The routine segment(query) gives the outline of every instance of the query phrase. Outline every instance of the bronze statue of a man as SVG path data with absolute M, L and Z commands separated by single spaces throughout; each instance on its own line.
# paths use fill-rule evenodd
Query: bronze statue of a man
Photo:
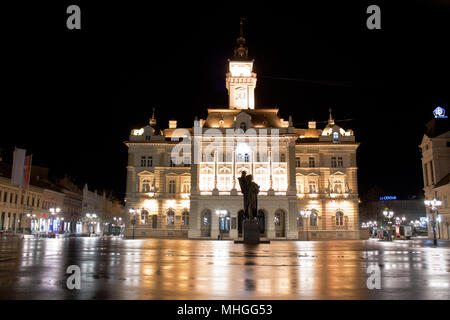
M 259 192 L 259 186 L 253 180 L 252 175 L 246 175 L 246 171 L 243 171 L 240 178 L 238 178 L 241 190 L 243 195 L 244 201 L 244 217 L 247 219 L 252 219 L 256 218 L 257 214 L 257 196 Z

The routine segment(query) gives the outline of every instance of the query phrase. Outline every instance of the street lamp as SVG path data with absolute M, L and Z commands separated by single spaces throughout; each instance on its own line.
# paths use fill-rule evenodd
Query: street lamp
M 391 210 L 386 209 L 386 210 L 383 211 L 383 215 L 388 219 L 389 223 L 390 224 L 391 224 L 391 220 L 394 215 L 394 212 Z M 390 241 L 392 240 L 391 231 L 392 233 L 392 228 L 390 225 L 388 231 L 388 236 Z
M 61 209 L 57 207 L 58 208 L 50 208 L 49 210 L 52 215 L 54 215 L 60 212 L 61 210 Z
M 136 238 L 135 237 L 135 232 L 136 216 L 138 214 L 140 214 L 141 210 L 139 209 L 130 208 L 129 211 L 132 216 L 131 223 L 133 227 L 132 235 L 132 239 Z
M 307 236 L 307 241 L 309 241 L 309 234 L 308 227 L 308 223 L 307 219 L 310 217 L 311 213 L 311 211 L 309 210 L 302 210 L 301 209 L 300 214 L 302 217 L 302 218 L 306 219 Z
M 435 215 L 437 214 L 438 210 L 438 209 L 441 205 L 442 204 L 440 200 L 432 199 L 434 200 L 425 200 L 424 202 L 426 207 L 428 207 L 432 215 L 432 219 L 433 237 L 433 243 L 435 247 L 437 245 L 436 228 L 436 220 Z

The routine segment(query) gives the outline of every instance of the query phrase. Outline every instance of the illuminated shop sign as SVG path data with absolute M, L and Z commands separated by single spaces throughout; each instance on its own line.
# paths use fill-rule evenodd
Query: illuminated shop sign
M 435 118 L 448 118 L 448 116 L 446 116 L 446 110 L 443 108 L 439 106 L 433 111 L 433 113 Z
M 387 200 L 397 200 L 397 197 L 395 196 L 382 196 L 378 199 L 382 201 Z

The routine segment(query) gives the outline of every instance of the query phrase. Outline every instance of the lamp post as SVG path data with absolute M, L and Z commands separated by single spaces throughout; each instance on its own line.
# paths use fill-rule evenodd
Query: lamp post
M 437 214 L 438 210 L 438 209 L 441 205 L 441 201 L 439 200 L 434 199 L 432 200 L 425 200 L 424 202 L 426 207 L 428 207 L 432 216 L 432 220 L 433 238 L 433 242 L 434 246 L 437 246 L 436 227 L 436 222 L 435 215 Z
M 136 214 L 138 214 L 142 211 L 140 209 L 136 209 L 136 211 L 134 208 L 130 208 L 129 211 L 132 216 L 131 223 L 133 227 L 132 235 L 132 239 L 136 238 L 135 237 L 135 230 L 136 218 Z
M 388 233 L 389 241 L 392 241 L 391 230 L 392 229 L 391 224 L 391 220 L 394 215 L 394 212 L 391 210 L 386 209 L 386 210 L 383 211 L 383 215 L 387 218 L 389 222 L 389 226 Z
M 311 211 L 309 210 L 302 210 L 301 209 L 300 214 L 302 217 L 302 218 L 306 219 L 307 236 L 307 241 L 309 241 L 309 237 L 308 224 L 308 220 L 307 220 L 310 216 L 311 215 Z

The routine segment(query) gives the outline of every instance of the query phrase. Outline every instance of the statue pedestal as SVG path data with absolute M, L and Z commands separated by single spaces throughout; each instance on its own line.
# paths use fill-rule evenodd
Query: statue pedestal
M 258 244 L 260 243 L 260 235 L 259 226 L 256 220 L 244 220 L 243 223 L 243 243 Z

